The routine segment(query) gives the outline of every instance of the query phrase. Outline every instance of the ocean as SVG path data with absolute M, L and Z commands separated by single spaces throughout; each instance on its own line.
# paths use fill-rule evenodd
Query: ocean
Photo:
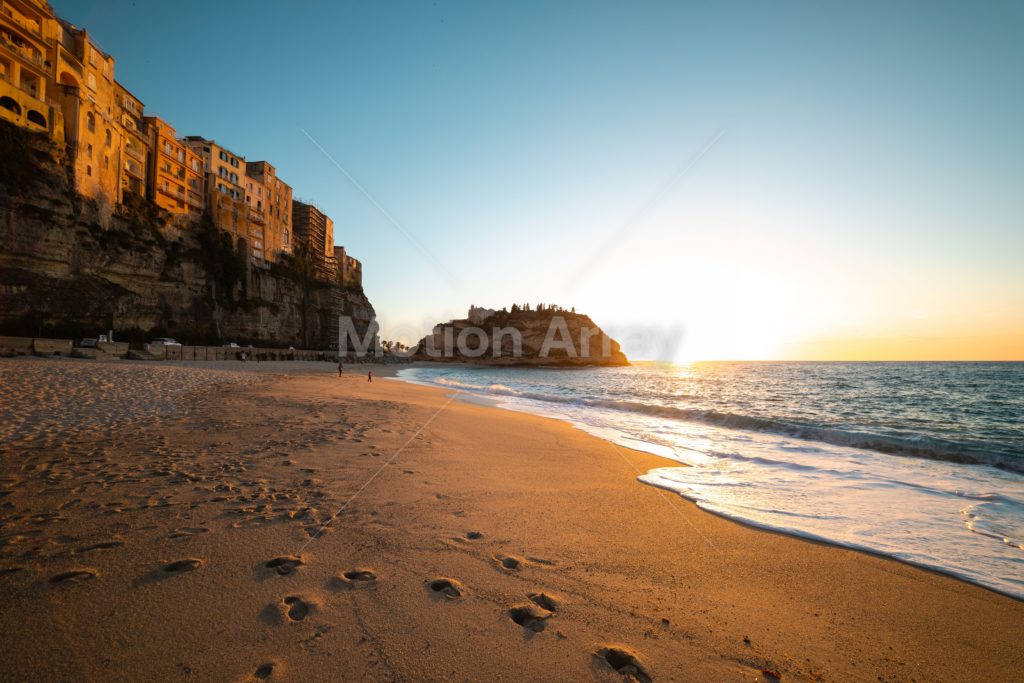
M 639 476 L 641 482 L 674 491 L 706 510 L 751 525 L 885 555 L 955 576 L 1024 600 L 1024 363 L 703 362 L 688 364 L 637 363 L 630 367 L 582 369 L 494 368 L 459 365 L 416 366 L 399 371 L 401 380 L 446 388 L 511 409 L 561 419 L 601 438 L 668 458 L 664 466 Z

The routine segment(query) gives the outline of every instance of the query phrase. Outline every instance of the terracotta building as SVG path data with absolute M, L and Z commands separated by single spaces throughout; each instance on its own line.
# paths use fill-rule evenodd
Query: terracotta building
M 259 260 L 262 264 L 262 245 L 254 251 L 250 234 L 249 208 L 243 186 L 246 162 L 244 158 L 219 145 L 215 141 L 198 136 L 186 136 L 182 142 L 193 150 L 202 160 L 205 180 L 206 206 L 214 225 L 231 235 L 237 249 L 249 261 L 259 255 Z
M 268 261 L 278 261 L 281 255 L 291 253 L 292 243 L 292 230 L 293 192 L 291 187 L 277 176 L 275 168 L 266 161 L 246 162 L 245 191 L 250 210 L 251 230 L 254 248 L 256 239 L 262 240 L 263 258 Z
M 334 251 L 337 273 L 338 282 L 344 286 L 351 287 L 362 287 L 362 271 L 361 262 L 347 254 L 344 246 L 335 246 Z
M 47 3 L 40 0 L 0 0 L 0 118 L 20 126 L 42 132 L 47 132 L 51 139 L 59 143 L 64 143 L 63 113 L 55 80 L 58 24 L 55 16 Z
M 313 205 L 293 200 L 293 221 L 294 235 L 296 242 L 307 246 L 310 257 L 313 261 L 319 278 L 325 281 L 334 281 L 337 276 L 337 267 L 335 263 L 333 228 L 333 220 Z
M 148 181 L 148 167 L 151 143 L 143 116 L 144 108 L 143 103 L 122 85 L 115 81 L 115 93 L 118 110 L 118 119 L 121 129 L 122 146 L 121 151 L 120 187 L 122 200 L 125 193 L 133 193 L 142 197 L 147 197 Z
M 114 59 L 99 48 L 86 31 L 58 18 L 57 81 L 60 85 L 65 137 L 74 160 L 76 189 L 79 193 L 97 200 L 101 206 L 110 206 L 120 198 L 122 133 L 118 120 L 119 110 L 116 100 L 114 74 Z
M 149 186 L 147 194 L 148 198 L 162 208 L 172 213 L 187 216 L 192 222 L 198 222 L 205 208 L 203 161 L 200 156 L 176 137 L 175 131 L 168 123 L 156 116 L 148 116 L 144 119 L 150 138 Z

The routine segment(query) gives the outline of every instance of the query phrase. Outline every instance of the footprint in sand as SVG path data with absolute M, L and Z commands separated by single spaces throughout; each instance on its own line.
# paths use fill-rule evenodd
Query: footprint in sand
M 188 538 L 200 534 L 207 533 L 211 530 L 205 527 L 183 527 L 173 530 L 172 533 L 167 537 L 170 539 Z
M 512 620 L 519 625 L 535 632 L 543 631 L 545 627 L 545 621 L 553 616 L 558 606 L 558 600 L 550 595 L 542 592 L 528 595 L 532 604 L 516 605 L 509 610 L 509 615 Z
M 523 563 L 523 559 L 510 555 L 498 555 L 493 558 L 503 569 L 510 571 L 518 571 L 521 567 Z
M 94 578 L 97 574 L 96 570 L 89 568 L 83 568 L 64 572 L 56 575 L 50 578 L 49 582 L 55 584 L 64 584 L 82 582 Z
M 202 566 L 202 560 L 193 558 L 188 558 L 169 563 L 163 566 L 162 569 L 165 573 L 181 573 L 195 570 Z
M 297 596 L 288 596 L 283 599 L 286 610 L 286 616 L 292 621 L 301 621 L 308 617 L 313 610 L 312 604 Z
M 330 585 L 335 588 L 339 588 L 352 589 L 357 588 L 372 587 L 376 585 L 377 575 L 373 570 L 365 568 L 357 568 L 342 573 L 331 580 Z
M 298 570 L 304 563 L 300 556 L 280 556 L 267 561 L 263 566 L 269 569 L 274 569 L 280 575 L 286 575 Z
M 80 554 L 96 550 L 110 549 L 124 546 L 124 542 L 120 540 L 111 540 L 97 543 L 77 549 L 76 553 Z
M 552 595 L 541 592 L 542 593 L 533 593 L 528 596 L 531 601 L 539 607 L 550 612 L 556 612 L 561 600 L 552 596 Z
M 463 594 L 465 589 L 461 582 L 451 578 L 441 577 L 427 581 L 427 587 L 432 595 L 450 600 L 454 600 L 460 598 Z
M 595 654 L 598 659 L 603 661 L 615 671 L 624 676 L 629 680 L 634 680 L 640 683 L 650 683 L 652 679 L 640 662 L 637 654 L 628 647 L 617 645 L 608 645 L 599 649 Z
M 553 613 L 534 604 L 513 606 L 509 611 L 509 615 L 515 623 L 527 629 L 537 632 L 543 631 L 545 627 L 545 621 L 553 615 Z
M 16 574 L 22 572 L 27 572 L 28 570 L 26 567 L 18 565 L 14 566 L 0 567 L 0 577 L 8 576 Z
M 261 681 L 270 679 L 278 667 L 274 662 L 267 662 L 258 667 L 249 678 L 250 681 Z

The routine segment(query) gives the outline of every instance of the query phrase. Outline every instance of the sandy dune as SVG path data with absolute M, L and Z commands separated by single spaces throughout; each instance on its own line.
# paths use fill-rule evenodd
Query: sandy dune
M 560 423 L 456 401 L 440 391 L 349 373 L 339 379 L 328 364 L 144 364 L 22 359 L 0 362 L 3 470 L 0 479 L 1 680 L 331 681 L 336 680 L 695 680 L 1012 680 L 1023 669 L 1024 604 L 956 580 L 883 559 L 747 528 L 702 512 L 676 496 L 635 482 L 635 476 L 664 462 L 599 441 Z

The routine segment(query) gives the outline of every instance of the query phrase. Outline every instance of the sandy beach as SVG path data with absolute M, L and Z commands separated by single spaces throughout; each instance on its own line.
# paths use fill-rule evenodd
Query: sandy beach
M 1024 672 L 1024 603 L 979 587 L 880 557 L 754 529 L 705 513 L 684 499 L 635 480 L 666 461 L 586 435 L 564 423 L 461 401 L 446 392 L 384 378 L 395 366 L 374 367 L 378 379 L 368 384 L 363 365 L 339 377 L 330 363 L 145 363 L 44 359 L 0 360 L 2 467 L 0 499 L 1 680 L 378 681 L 574 680 L 621 681 L 1009 681 Z

